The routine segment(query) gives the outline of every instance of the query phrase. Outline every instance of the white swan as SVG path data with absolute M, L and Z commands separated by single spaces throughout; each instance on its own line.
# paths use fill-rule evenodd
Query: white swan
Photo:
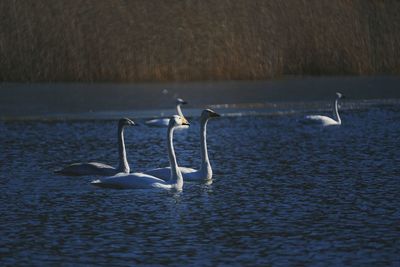
M 146 121 L 145 124 L 149 126 L 160 127 L 168 127 L 170 118 L 160 118 L 158 119 L 154 119 Z M 187 102 L 180 98 L 177 98 L 176 101 L 176 110 L 178 115 L 184 118 L 184 116 L 181 109 L 181 105 L 183 105 L 187 104 Z
M 344 95 L 340 94 L 342 93 L 336 92 L 337 98 L 335 99 L 333 113 L 334 117 L 336 117 L 336 120 L 326 116 L 316 115 L 309 115 L 305 117 L 306 120 L 317 123 L 322 124 L 322 126 L 328 126 L 337 125 L 341 125 L 341 119 L 338 112 L 338 100 L 344 98 Z
M 98 175 L 106 176 L 113 175 L 119 173 L 130 173 L 130 168 L 127 160 L 123 133 L 125 126 L 137 126 L 132 120 L 125 118 L 119 120 L 118 127 L 118 138 L 119 160 L 119 164 L 118 169 L 106 164 L 96 162 L 82 163 L 75 163 L 65 167 L 66 168 L 54 171 L 56 173 L 68 176 Z
M 206 129 L 207 123 L 210 118 L 220 117 L 220 115 L 210 109 L 206 109 L 202 111 L 200 119 L 201 158 L 201 165 L 198 170 L 190 168 L 180 167 L 181 172 L 185 181 L 210 181 L 212 178 L 212 170 L 208 155 L 207 149 L 206 136 Z M 165 180 L 169 179 L 170 167 L 166 167 L 164 168 L 160 168 L 154 169 L 144 172 L 145 173 Z
M 168 182 L 153 176 L 147 174 L 141 173 L 122 174 L 118 174 L 114 176 L 102 178 L 94 181 L 90 184 L 101 187 L 105 188 L 128 189 L 165 189 L 169 190 L 173 189 L 178 191 L 182 190 L 183 184 L 183 178 L 177 163 L 173 145 L 173 133 L 175 128 L 184 125 L 190 125 L 185 118 L 180 116 L 174 115 L 170 120 L 168 128 L 168 154 L 171 168 L 170 173 L 170 179 Z

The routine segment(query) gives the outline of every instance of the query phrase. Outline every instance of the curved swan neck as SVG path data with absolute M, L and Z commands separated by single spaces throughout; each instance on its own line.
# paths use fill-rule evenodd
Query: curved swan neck
M 181 110 L 181 104 L 177 104 L 176 109 L 178 115 L 182 117 L 184 117 L 184 116 Z
M 336 98 L 334 105 L 334 114 L 336 117 L 338 124 L 341 124 L 341 119 L 338 112 L 338 102 L 339 98 Z
M 177 162 L 173 144 L 173 138 L 174 126 L 170 122 L 168 129 L 168 155 L 171 169 L 171 173 L 170 180 L 172 183 L 177 184 L 177 188 L 181 188 L 183 184 L 183 179 L 179 168 Z
M 208 119 L 209 118 L 205 118 L 201 120 L 200 132 L 201 150 L 201 160 L 202 164 L 201 168 L 205 167 L 205 165 L 210 165 L 207 148 L 206 134 L 206 130 Z
M 118 146 L 119 152 L 118 150 L 119 156 L 119 164 L 118 171 L 128 173 L 130 172 L 130 168 L 128 163 L 126 153 L 124 139 L 124 126 L 122 125 L 121 124 L 118 128 Z

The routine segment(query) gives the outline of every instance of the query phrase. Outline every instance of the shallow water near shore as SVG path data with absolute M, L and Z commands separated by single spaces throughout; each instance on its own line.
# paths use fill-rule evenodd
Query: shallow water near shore
M 109 190 L 92 187 L 89 182 L 96 177 L 66 177 L 53 174 L 54 169 L 73 162 L 98 161 L 117 166 L 116 121 L 99 119 L 38 121 L 34 120 L 0 121 L 1 143 L 0 194 L 0 261 L 0 265 L 50 265 L 95 266 L 160 265 L 165 264 L 177 266 L 192 265 L 212 266 L 223 265 L 261 265 L 394 266 L 400 263 L 400 193 L 400 137 L 400 101 L 344 102 L 342 114 L 343 126 L 320 128 L 299 123 L 305 114 L 331 115 L 326 103 L 304 105 L 302 109 L 288 108 L 275 112 L 216 109 L 225 116 L 208 122 L 208 141 L 209 153 L 214 172 L 213 184 L 185 183 L 183 192 L 154 192 L 143 190 Z M 143 125 L 126 129 L 125 135 L 128 157 L 132 170 L 137 171 L 168 165 L 165 140 L 167 131 L 162 128 L 150 128 Z M 193 110 L 190 129 L 175 132 L 175 145 L 179 165 L 189 167 L 198 166 L 200 159 L 197 110 Z

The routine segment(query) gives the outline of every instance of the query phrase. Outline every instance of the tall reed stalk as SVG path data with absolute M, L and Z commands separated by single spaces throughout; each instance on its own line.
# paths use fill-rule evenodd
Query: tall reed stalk
M 291 1 L 271 0 L 148 0 L 144 1 L 138 0 L 1 0 L 0 5 L 0 81 L 110 81 L 114 82 L 143 81 L 256 79 L 266 79 L 288 74 L 309 74 L 313 75 L 332 74 L 400 74 L 400 0 L 295 0 Z

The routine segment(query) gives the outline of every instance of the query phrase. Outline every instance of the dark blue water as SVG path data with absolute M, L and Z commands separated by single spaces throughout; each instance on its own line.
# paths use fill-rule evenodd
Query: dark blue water
M 126 190 L 109 190 L 96 188 L 90 185 L 91 177 L 66 177 L 53 175 L 53 170 L 72 162 L 93 160 L 117 165 L 116 122 L 105 120 L 81 121 L 34 121 L 0 122 L 0 236 L 0 265 L 65 265 L 69 266 L 184 265 L 215 266 L 219 265 L 276 266 L 299 265 L 346 266 L 397 266 L 400 262 L 400 103 L 385 105 L 378 104 L 360 105 L 355 104 L 342 112 L 343 126 L 324 128 L 303 125 L 298 122 L 306 114 L 313 114 L 315 110 L 280 114 L 224 117 L 210 121 L 208 129 L 209 152 L 214 171 L 214 182 L 210 185 L 185 183 L 181 193 Z M 165 138 L 165 129 L 142 127 L 127 128 L 125 136 L 131 168 L 136 171 L 167 165 Z M 191 167 L 200 164 L 198 125 L 194 117 L 190 130 L 176 133 L 175 144 L 179 165 Z

